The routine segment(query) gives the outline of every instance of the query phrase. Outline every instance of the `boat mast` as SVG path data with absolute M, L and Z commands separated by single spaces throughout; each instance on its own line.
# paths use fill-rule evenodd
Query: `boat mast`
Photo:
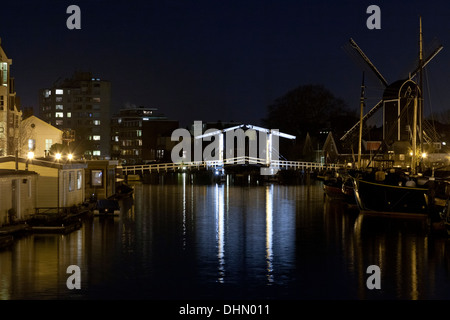
M 360 114 L 359 133 L 359 137 L 358 156 L 358 169 L 361 169 L 361 162 L 362 144 L 362 127 L 363 123 L 364 105 L 364 97 L 365 93 L 364 92 L 365 88 L 364 83 L 364 72 L 363 72 L 361 89 L 360 106 Z
M 420 152 L 424 153 L 423 146 L 423 130 L 422 126 L 424 113 L 423 94 L 423 43 L 422 24 L 422 20 L 420 15 L 419 18 L 419 92 L 420 96 L 419 103 L 419 132 L 420 148 Z
M 414 104 L 413 125 L 412 146 L 412 157 L 411 164 L 412 174 L 416 174 L 417 172 L 416 168 L 417 160 L 417 131 L 418 101 L 418 96 L 417 98 L 418 93 L 417 92 L 414 98 Z
M 412 154 L 411 165 L 412 173 L 415 174 L 417 173 L 417 126 L 419 126 L 419 133 L 420 151 L 423 152 L 423 134 L 422 130 L 423 114 L 423 106 L 422 85 L 423 77 L 422 79 L 423 67 L 423 52 L 422 48 L 423 44 L 422 33 L 422 20 L 420 15 L 419 18 L 419 86 L 414 99 L 413 129 L 412 140 Z

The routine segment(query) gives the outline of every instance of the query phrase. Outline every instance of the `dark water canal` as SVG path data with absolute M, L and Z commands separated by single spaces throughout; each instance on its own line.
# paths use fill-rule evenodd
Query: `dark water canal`
M 276 184 L 244 186 L 222 184 L 200 185 L 189 184 L 181 175 L 179 183 L 162 185 L 136 184 L 134 199 L 122 202 L 121 216 L 113 218 L 95 217 L 85 220 L 82 228 L 67 235 L 39 234 L 28 235 L 16 240 L 11 248 L 0 252 L 0 300 L 32 299 L 139 299 L 160 300 L 231 299 L 310 300 L 344 299 L 359 300 L 387 299 L 400 300 L 450 298 L 450 243 L 447 237 L 431 235 L 421 222 L 361 216 L 356 208 L 324 197 L 321 182 L 315 182 L 311 185 L 280 185 Z M 69 290 L 66 283 L 69 276 L 67 269 L 71 264 L 80 267 L 81 289 Z M 373 275 L 366 270 L 370 265 L 379 267 L 379 288 L 368 289 L 367 279 Z

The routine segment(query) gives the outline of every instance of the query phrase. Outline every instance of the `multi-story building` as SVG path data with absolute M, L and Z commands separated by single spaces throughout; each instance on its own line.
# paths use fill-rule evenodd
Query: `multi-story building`
M 61 81 L 48 88 L 40 89 L 40 118 L 58 128 L 64 132 L 63 139 L 69 146 L 75 156 L 87 159 L 109 159 L 110 155 L 111 91 L 111 82 L 94 77 L 91 72 L 75 72 L 72 78 Z
M 122 160 L 124 164 L 137 164 L 153 162 L 170 162 L 170 156 L 171 150 L 174 144 L 171 140 L 171 135 L 173 131 L 179 127 L 179 121 L 175 120 L 170 120 L 165 116 L 159 113 L 156 108 L 147 108 L 141 106 L 137 107 L 120 109 L 119 113 L 112 117 L 111 132 L 112 139 L 111 144 L 111 153 L 112 159 Z
M 1 45 L 1 39 L 0 41 L 0 156 L 11 155 L 15 155 L 17 151 L 21 149 L 19 145 L 19 135 L 20 131 L 19 128 L 22 117 L 22 113 L 20 110 L 20 101 L 16 94 L 14 86 L 14 79 L 11 75 L 10 71 L 13 60 L 8 58 Z

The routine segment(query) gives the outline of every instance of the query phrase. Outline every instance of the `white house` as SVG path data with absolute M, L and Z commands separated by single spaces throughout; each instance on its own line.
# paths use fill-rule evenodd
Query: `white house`
M 35 116 L 31 116 L 21 121 L 19 139 L 20 150 L 19 155 L 21 157 L 26 158 L 29 151 L 34 151 L 34 157 L 38 158 L 45 157 L 49 151 L 51 146 L 56 143 L 61 144 L 63 136 L 63 131 L 42 120 Z

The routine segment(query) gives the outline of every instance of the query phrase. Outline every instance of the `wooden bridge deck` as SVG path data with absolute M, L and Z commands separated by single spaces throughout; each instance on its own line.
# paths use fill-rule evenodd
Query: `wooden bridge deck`
M 277 170 L 298 170 L 302 171 L 311 170 L 329 170 L 344 168 L 345 164 L 328 164 L 313 162 L 294 161 L 274 160 L 269 163 L 267 163 L 266 159 L 254 158 L 246 156 L 244 157 L 229 158 L 224 160 L 198 161 L 178 163 L 160 163 L 137 165 L 128 165 L 122 166 L 122 171 L 124 175 L 157 172 L 174 172 L 182 170 L 205 169 L 210 170 L 214 170 L 218 168 L 224 168 L 228 166 L 244 165 L 265 167 Z

